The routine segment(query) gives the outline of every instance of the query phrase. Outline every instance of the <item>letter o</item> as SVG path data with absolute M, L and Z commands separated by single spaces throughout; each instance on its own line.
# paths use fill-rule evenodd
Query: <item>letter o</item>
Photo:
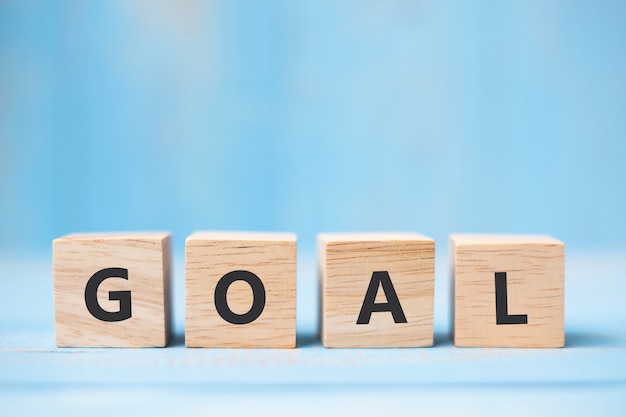
M 214 301 L 217 312 L 224 320 L 232 324 L 247 324 L 252 322 L 260 316 L 264 309 L 266 298 L 264 285 L 258 276 L 248 271 L 238 270 L 227 273 L 219 280 L 216 286 L 214 294 Z M 231 284 L 236 281 L 244 281 L 248 283 L 252 289 L 253 293 L 253 300 L 252 305 L 249 311 L 243 314 L 238 314 L 232 311 L 228 305 L 227 300 L 227 292 Z

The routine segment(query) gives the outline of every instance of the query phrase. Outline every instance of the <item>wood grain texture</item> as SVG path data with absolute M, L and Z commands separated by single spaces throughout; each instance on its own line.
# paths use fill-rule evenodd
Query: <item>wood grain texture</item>
M 187 347 L 288 348 L 294 348 L 296 343 L 296 238 L 295 234 L 236 232 L 196 232 L 186 239 L 186 323 L 185 338 Z M 247 324 L 232 324 L 222 318 L 217 312 L 214 300 L 215 289 L 219 280 L 227 273 L 239 270 L 249 271 L 259 277 L 265 287 L 266 299 L 264 310 L 257 319 Z M 227 291 L 227 304 L 236 314 L 244 314 L 252 307 L 253 295 L 250 285 L 242 281 L 234 281 Z
M 564 347 L 564 243 L 548 236 L 522 235 L 459 235 L 450 235 L 451 274 L 453 281 L 453 300 L 454 344 L 460 347 Z M 508 313 L 512 315 L 527 315 L 527 324 L 497 324 L 495 301 L 495 272 L 507 272 Z
M 128 232 L 124 233 L 78 234 L 64 236 L 53 241 L 53 264 L 56 342 L 58 347 L 165 347 L 171 338 L 170 269 L 170 234 L 163 232 Z M 99 270 L 115 267 L 128 269 L 128 280 L 120 278 L 109 278 L 102 282 L 97 291 L 98 303 L 107 311 L 118 311 L 121 302 L 109 300 L 109 291 L 131 291 L 132 315 L 129 319 L 117 322 L 108 322 L 97 319 L 88 311 L 85 301 L 85 290 L 88 280 Z
M 318 234 L 318 257 L 321 288 L 321 338 L 324 346 L 334 348 L 391 347 L 418 347 L 433 346 L 434 270 L 434 255 L 435 245 L 433 240 L 420 234 L 410 233 L 347 233 L 341 234 Z M 407 323 L 396 323 L 391 313 L 384 311 L 372 313 L 369 324 L 356 324 L 374 271 L 387 271 L 406 317 Z M 375 303 L 386 303 L 384 291 L 379 287 Z

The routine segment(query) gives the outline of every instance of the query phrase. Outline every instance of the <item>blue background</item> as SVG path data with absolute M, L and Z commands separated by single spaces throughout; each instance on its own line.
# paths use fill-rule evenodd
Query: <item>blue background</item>
M 188 234 L 197 229 L 242 229 L 298 232 L 300 247 L 312 249 L 317 232 L 348 230 L 418 230 L 445 244 L 449 232 L 514 232 L 551 234 L 573 247 L 624 247 L 626 195 L 626 1 L 457 2 L 365 1 L 258 2 L 142 1 L 7 1 L 0 3 L 0 250 L 49 250 L 51 238 L 76 231 L 165 229 L 173 231 L 177 251 Z

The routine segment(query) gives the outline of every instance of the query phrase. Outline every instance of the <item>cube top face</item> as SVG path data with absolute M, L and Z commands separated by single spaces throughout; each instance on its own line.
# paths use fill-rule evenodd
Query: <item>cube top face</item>
M 108 232 L 86 233 L 73 233 L 55 239 L 54 242 L 59 241 L 64 241 L 68 240 L 73 241 L 94 241 L 98 242 L 117 241 L 129 242 L 130 241 L 136 241 L 135 246 L 146 244 L 157 244 L 171 238 L 171 234 L 169 232 L 161 231 L 140 231 L 136 232 L 130 231 L 125 231 L 121 232 Z
M 264 242 L 292 242 L 295 244 L 297 240 L 297 236 L 292 233 L 264 232 L 254 232 L 244 231 L 240 232 L 236 231 L 198 231 L 191 234 L 186 240 L 187 243 L 195 241 L 231 241 Z
M 185 339 L 187 347 L 287 348 L 295 348 L 296 334 L 295 330 L 296 308 L 296 236 L 292 234 L 275 233 L 223 232 L 196 232 L 186 239 L 186 322 Z M 237 315 L 251 317 L 243 323 L 234 323 L 223 313 L 228 309 Z M 219 292 L 226 297 L 226 307 L 215 305 Z M 264 303 L 257 304 L 261 294 L 264 293 Z M 241 276 L 253 279 L 246 282 Z
M 322 324 L 321 335 L 324 346 L 334 348 L 389 347 L 414 347 L 433 346 L 434 266 L 434 240 L 415 233 L 318 234 L 318 249 L 322 302 Z M 363 322 L 362 315 L 372 282 L 375 293 L 375 304 L 392 303 L 396 298 L 402 309 L 403 316 L 396 316 L 389 311 L 372 311 Z M 386 290 L 381 278 L 390 282 Z
M 550 236 L 544 235 L 510 234 L 450 234 L 450 240 L 455 242 L 457 245 L 461 245 L 468 247 L 475 245 L 479 246 L 498 245 L 508 245 L 506 244 L 517 245 L 531 244 L 535 245 L 539 244 L 550 245 L 563 246 L 564 243 Z
M 564 347 L 564 243 L 548 236 L 516 235 L 450 235 L 451 270 L 454 280 L 454 344 L 461 347 Z
M 354 244 L 360 242 L 385 242 L 406 241 L 413 242 L 417 241 L 432 242 L 434 245 L 434 240 L 419 233 L 405 232 L 347 232 L 345 233 L 324 233 L 318 234 L 318 243 L 335 244 L 340 244 L 344 243 L 349 244 Z
M 165 347 L 171 337 L 170 308 L 170 234 L 164 232 L 111 233 L 72 234 L 53 240 L 53 259 L 56 341 L 58 347 Z M 92 301 L 88 306 L 88 298 Z M 95 310 L 103 310 L 100 314 Z

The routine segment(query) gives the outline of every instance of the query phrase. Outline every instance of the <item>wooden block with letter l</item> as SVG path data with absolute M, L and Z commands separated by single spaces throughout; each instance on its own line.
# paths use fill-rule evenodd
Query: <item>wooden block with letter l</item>
M 294 348 L 296 343 L 296 238 L 295 234 L 240 232 L 196 232 L 186 239 L 186 322 L 185 339 L 187 347 Z
M 127 232 L 123 233 L 72 234 L 53 240 L 53 262 L 56 344 L 60 347 L 165 347 L 171 338 L 170 303 L 170 234 L 163 232 Z
M 318 234 L 318 255 L 321 287 L 321 337 L 323 346 L 333 348 L 393 347 L 418 347 L 433 346 L 434 272 L 434 240 L 419 234 L 411 233 L 360 233 L 334 234 Z
M 564 347 L 564 246 L 562 242 L 548 236 L 518 235 L 458 234 L 450 236 L 451 269 L 453 280 L 453 336 L 455 345 L 461 347 Z

